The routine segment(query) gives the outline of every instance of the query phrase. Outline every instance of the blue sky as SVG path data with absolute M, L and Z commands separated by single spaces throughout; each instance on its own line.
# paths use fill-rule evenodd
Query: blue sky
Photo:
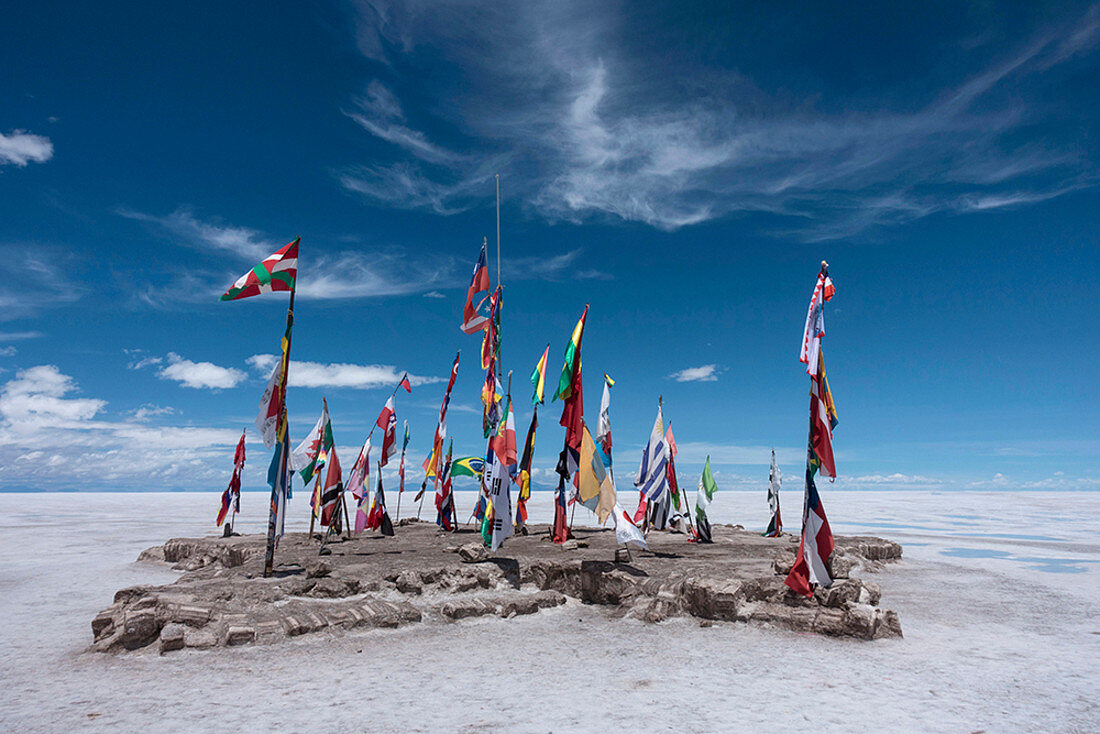
M 835 436 L 840 488 L 1100 489 L 1095 388 L 1100 341 L 1089 320 L 1098 283 L 1100 5 L 1063 3 L 930 3 L 901 12 L 892 4 L 853 3 L 826 11 L 811 2 L 764 10 L 756 4 L 559 2 L 436 2 L 30 5 L 9 8 L 0 38 L 0 244 L 10 274 L 0 288 L 0 489 L 221 489 L 228 476 L 235 437 L 252 422 L 286 311 L 283 294 L 221 304 L 216 296 L 258 260 L 300 234 L 302 246 L 293 358 L 290 409 L 295 442 L 312 426 L 326 395 L 347 464 L 403 370 L 414 376 L 414 394 L 398 396 L 398 417 L 410 421 L 417 464 L 428 449 L 453 352 L 464 353 L 449 423 L 459 454 L 480 452 L 478 340 L 457 330 L 470 266 L 483 238 L 495 239 L 493 174 L 501 174 L 505 301 L 503 361 L 514 375 L 520 432 L 530 419 L 528 374 L 548 341 L 554 382 L 570 330 L 586 303 L 592 304 L 583 348 L 588 412 L 595 416 L 603 371 L 614 376 L 612 421 L 621 488 L 627 488 L 661 394 L 679 444 L 682 481 L 691 487 L 708 453 L 724 488 L 764 490 L 770 446 L 796 485 L 805 450 L 809 384 L 796 355 L 818 261 L 828 259 L 838 292 L 826 313 L 829 374 L 841 421 Z M 536 481 L 546 487 L 562 437 L 556 404 L 541 412 Z M 246 487 L 262 487 L 268 457 L 251 438 Z

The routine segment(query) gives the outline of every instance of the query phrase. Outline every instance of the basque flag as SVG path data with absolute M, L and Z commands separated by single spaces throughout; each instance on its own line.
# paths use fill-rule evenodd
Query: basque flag
M 490 283 L 486 260 L 486 252 L 487 242 L 484 241 L 477 261 L 474 266 L 463 315 L 462 331 L 467 334 L 472 334 L 485 328 L 488 322 L 488 318 L 480 314 L 480 309 L 487 299 Z M 474 299 L 480 293 L 486 294 L 475 307 Z

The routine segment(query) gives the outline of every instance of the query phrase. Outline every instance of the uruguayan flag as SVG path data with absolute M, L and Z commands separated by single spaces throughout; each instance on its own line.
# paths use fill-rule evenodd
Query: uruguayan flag
M 661 407 L 659 406 L 657 415 L 651 435 L 647 446 L 643 449 L 641 463 L 634 484 L 651 501 L 657 501 L 667 489 L 667 477 L 668 447 L 665 439 Z

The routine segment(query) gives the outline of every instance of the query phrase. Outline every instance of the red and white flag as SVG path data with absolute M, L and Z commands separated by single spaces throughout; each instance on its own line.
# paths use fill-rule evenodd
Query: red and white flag
M 321 512 L 319 521 L 320 527 L 329 527 L 332 523 L 334 514 L 338 507 L 338 500 L 343 490 L 342 483 L 342 472 L 335 445 L 328 456 L 327 471 L 321 501 Z
M 277 361 L 259 403 L 259 411 L 255 422 L 266 449 L 270 449 L 274 446 L 276 438 L 276 430 L 282 406 L 282 392 L 281 388 L 282 368 L 281 363 Z
M 387 465 L 389 460 L 396 452 L 396 423 L 394 398 L 391 394 L 377 420 L 376 425 L 384 431 L 381 453 L 379 464 L 383 467 Z
M 486 253 L 487 243 L 483 242 L 479 257 L 474 266 L 463 315 L 462 331 L 467 334 L 472 334 L 486 327 L 489 321 L 488 317 L 481 315 L 480 310 L 487 298 L 490 287 L 490 283 L 486 260 Z M 480 293 L 485 293 L 475 307 L 474 303 L 475 299 Z
M 431 454 L 426 458 L 422 465 L 426 477 L 433 477 L 441 473 L 443 456 L 442 451 L 447 432 L 446 416 L 452 389 L 456 379 L 459 362 L 460 353 L 456 353 L 447 387 L 440 409 L 438 421 Z
M 828 265 L 823 262 L 809 305 L 800 354 L 800 361 L 807 365 L 806 373 L 810 375 L 815 375 L 817 371 L 820 340 L 825 334 L 825 330 L 823 314 L 823 303 L 829 301 L 835 293 L 835 288 L 828 274 Z
M 834 540 L 818 492 L 814 483 L 811 469 L 808 465 L 806 475 L 806 497 L 801 539 L 795 562 L 784 583 L 795 592 L 810 597 L 813 593 L 813 585 L 830 586 L 832 582 L 827 565 L 834 547 Z
M 405 389 L 407 393 L 411 394 L 411 384 L 409 379 L 407 373 L 405 373 L 402 378 L 398 386 Z

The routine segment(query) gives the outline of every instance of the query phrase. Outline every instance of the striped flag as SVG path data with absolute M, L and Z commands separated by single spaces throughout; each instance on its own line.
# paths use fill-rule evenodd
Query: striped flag
M 643 450 L 639 469 L 634 484 L 645 496 L 650 503 L 658 500 L 667 488 L 667 477 L 668 447 L 665 439 L 663 427 L 662 406 L 659 407 L 648 444 Z
M 455 529 L 453 522 L 454 510 L 452 486 L 452 464 L 453 438 L 448 447 L 447 457 L 441 470 L 441 481 L 436 492 L 435 503 L 437 510 L 436 524 L 448 531 Z
M 806 472 L 806 491 L 801 540 L 795 562 L 784 583 L 795 592 L 808 597 L 812 596 L 814 583 L 828 588 L 832 582 L 827 565 L 834 547 L 834 540 L 813 477 L 809 461 Z
M 583 388 L 581 354 L 582 339 L 589 306 L 587 304 L 573 331 L 566 349 L 562 373 L 553 400 L 562 399 L 564 403 L 559 425 L 566 428 L 566 467 L 570 475 L 577 470 L 583 420 Z
M 807 365 L 806 372 L 810 375 L 815 375 L 818 364 L 818 355 L 821 337 L 825 335 L 825 329 L 823 313 L 823 304 L 831 299 L 835 292 L 835 288 L 828 274 L 828 264 L 823 262 L 809 305 L 800 354 L 800 362 Z
M 708 455 L 698 486 L 696 508 L 696 525 L 697 541 L 705 543 L 713 542 L 707 510 L 713 499 L 714 494 L 718 489 L 712 473 Z
M 283 394 L 281 383 L 283 371 L 281 363 L 276 363 L 259 403 L 259 410 L 255 423 L 266 449 L 270 449 L 275 445 L 276 437 L 276 430 L 283 407 L 282 402 Z
M 333 518 L 338 506 L 338 500 L 343 491 L 341 466 L 334 446 L 330 452 L 324 485 L 321 498 L 321 511 L 319 521 L 320 527 L 329 527 L 333 522 Z
M 490 283 L 486 260 L 487 241 L 484 240 L 478 259 L 475 263 L 468 291 L 461 328 L 464 333 L 471 334 L 485 328 L 489 319 L 480 314 L 480 309 L 487 298 L 483 297 L 475 307 L 474 302 L 479 293 L 489 293 Z
M 516 473 L 517 453 L 513 411 L 509 394 L 504 418 L 501 422 L 493 446 L 494 465 L 489 492 L 492 509 L 491 528 L 491 549 L 495 551 L 502 545 L 505 539 L 514 533 L 510 489 L 512 478 Z
M 426 477 L 433 477 L 437 475 L 443 456 L 443 444 L 447 434 L 446 418 L 451 392 L 456 379 L 460 355 L 460 351 L 455 357 L 444 397 L 440 409 L 436 432 L 433 441 L 433 447 L 431 453 L 422 465 Z
M 530 377 L 534 390 L 532 400 L 532 405 L 544 404 L 545 381 L 549 350 L 550 346 L 548 343 L 541 358 L 536 365 Z
M 610 404 L 610 388 L 614 386 L 614 381 L 604 372 L 604 384 L 599 413 L 595 440 L 602 450 L 604 465 L 610 468 L 612 464 L 612 445 L 611 428 L 609 412 Z
M 522 455 L 519 466 L 518 480 L 519 490 L 515 523 L 519 525 L 525 524 L 527 519 L 526 504 L 530 497 L 530 491 L 531 473 L 536 432 L 538 425 L 536 403 L 526 438 Z
M 602 526 L 617 504 L 614 484 L 607 471 L 594 441 L 587 428 L 582 426 L 582 437 L 578 473 L 578 499 L 586 508 L 595 513 Z
M 219 298 L 223 301 L 237 300 L 257 295 L 279 291 L 291 291 L 295 288 L 298 252 L 300 237 L 266 258 L 247 273 L 243 275 Z
M 333 436 L 327 408 L 327 402 L 323 402 L 322 413 L 313 429 L 291 454 L 291 468 L 295 470 L 302 479 L 304 484 L 308 484 L 312 479 L 315 473 L 325 466 L 327 454 L 333 445 Z
M 407 419 L 404 423 L 404 433 L 398 473 L 399 475 L 399 494 L 405 492 L 405 460 L 407 447 L 410 439 L 410 433 Z
M 836 471 L 832 445 L 832 432 L 838 422 L 835 408 L 826 375 L 823 352 L 819 351 L 817 357 L 818 364 L 816 372 L 811 378 L 811 395 L 812 453 L 811 462 L 815 471 L 819 470 L 822 476 L 836 478 Z

